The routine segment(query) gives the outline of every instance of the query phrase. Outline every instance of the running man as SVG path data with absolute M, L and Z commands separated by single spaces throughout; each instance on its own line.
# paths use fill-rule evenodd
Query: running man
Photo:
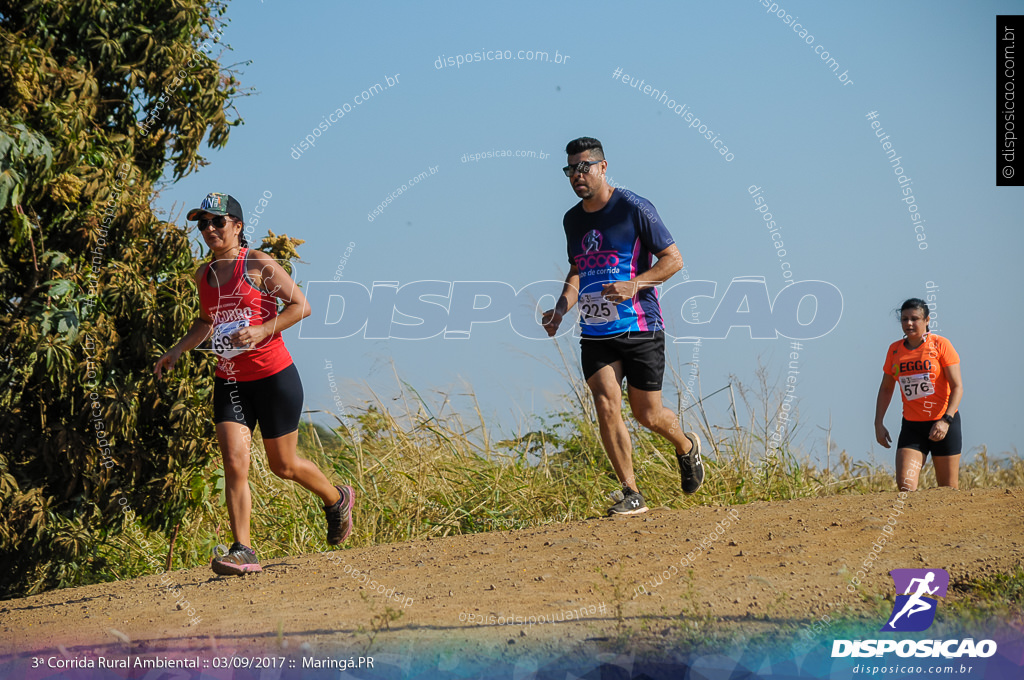
M 630 435 L 621 415 L 622 381 L 625 376 L 631 412 L 641 425 L 661 435 L 674 444 L 685 494 L 694 494 L 704 482 L 704 471 L 700 454 L 701 441 L 695 432 L 682 433 L 677 416 L 663 405 L 661 393 L 665 363 L 665 339 L 661 310 L 655 288 L 681 269 L 683 261 L 674 240 L 649 201 L 629 191 L 611 187 L 606 181 L 607 164 L 600 141 L 585 136 L 567 144 L 568 165 L 563 170 L 580 201 L 563 218 L 570 268 L 555 308 L 544 313 L 542 321 L 549 336 L 554 337 L 565 314 L 578 302 L 582 337 L 580 343 L 583 374 L 593 395 L 602 441 L 623 490 L 608 514 L 641 514 L 648 509 L 634 476 Z
M 219 356 L 213 394 L 214 425 L 223 462 L 226 501 L 234 542 L 226 555 L 216 557 L 210 565 L 218 575 L 239 575 L 262 570 L 250 540 L 251 494 L 248 479 L 252 430 L 259 424 L 270 469 L 277 477 L 293 480 L 322 498 L 326 515 L 328 544 L 338 545 L 352 532 L 353 487 L 332 485 L 317 465 L 297 455 L 298 426 L 302 408 L 303 390 L 299 375 L 280 333 L 310 314 L 310 308 L 301 290 L 277 261 L 264 252 L 249 249 L 243 233 L 242 210 L 237 200 L 226 194 L 210 193 L 198 208 L 188 211 L 187 220 L 198 220 L 197 228 L 213 254 L 213 260 L 200 266 L 195 276 L 200 299 L 200 311 L 184 338 L 157 360 L 154 371 L 158 379 L 173 369 L 182 354 L 195 348 L 212 335 L 212 349 Z M 285 305 L 278 314 L 278 299 Z

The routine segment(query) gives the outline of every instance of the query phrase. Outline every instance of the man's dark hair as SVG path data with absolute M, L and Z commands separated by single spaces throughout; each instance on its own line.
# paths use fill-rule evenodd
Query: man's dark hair
M 566 154 L 570 156 L 583 153 L 587 151 L 591 151 L 591 157 L 595 160 L 603 160 L 605 159 L 601 142 L 595 138 L 589 137 L 582 137 L 573 140 L 568 143 L 566 147 Z

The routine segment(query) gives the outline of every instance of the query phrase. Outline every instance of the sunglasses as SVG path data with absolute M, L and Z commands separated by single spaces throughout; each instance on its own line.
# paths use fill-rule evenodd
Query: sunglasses
M 224 228 L 227 218 L 223 216 L 218 216 L 213 218 L 207 218 L 198 220 L 197 227 L 200 232 L 204 232 L 208 226 L 213 226 L 218 229 Z
M 574 166 L 570 165 L 563 168 L 563 171 L 566 177 L 570 177 L 575 173 L 588 174 L 590 167 L 604 161 L 582 161 Z

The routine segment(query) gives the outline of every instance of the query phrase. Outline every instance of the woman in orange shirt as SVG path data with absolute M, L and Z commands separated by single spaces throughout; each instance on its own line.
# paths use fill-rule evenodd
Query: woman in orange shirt
M 898 381 L 904 406 L 902 425 L 897 444 L 896 461 L 897 482 L 901 491 L 916 491 L 920 471 L 927 456 L 931 452 L 938 485 L 958 488 L 958 470 L 962 444 L 960 416 L 958 408 L 963 395 L 959 356 L 948 339 L 929 332 L 929 310 L 924 300 L 913 298 L 904 302 L 900 310 L 900 319 L 905 335 L 904 339 L 893 343 L 887 350 L 883 376 L 876 401 L 875 422 L 876 439 L 884 448 L 890 448 L 891 438 L 882 421 Z

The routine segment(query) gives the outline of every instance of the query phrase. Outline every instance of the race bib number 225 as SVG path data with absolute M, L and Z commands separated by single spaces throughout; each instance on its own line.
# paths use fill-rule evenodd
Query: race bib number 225
M 619 319 L 618 311 L 615 304 L 605 298 L 599 293 L 584 293 L 580 295 L 578 305 L 585 324 L 599 324 L 608 323 Z

